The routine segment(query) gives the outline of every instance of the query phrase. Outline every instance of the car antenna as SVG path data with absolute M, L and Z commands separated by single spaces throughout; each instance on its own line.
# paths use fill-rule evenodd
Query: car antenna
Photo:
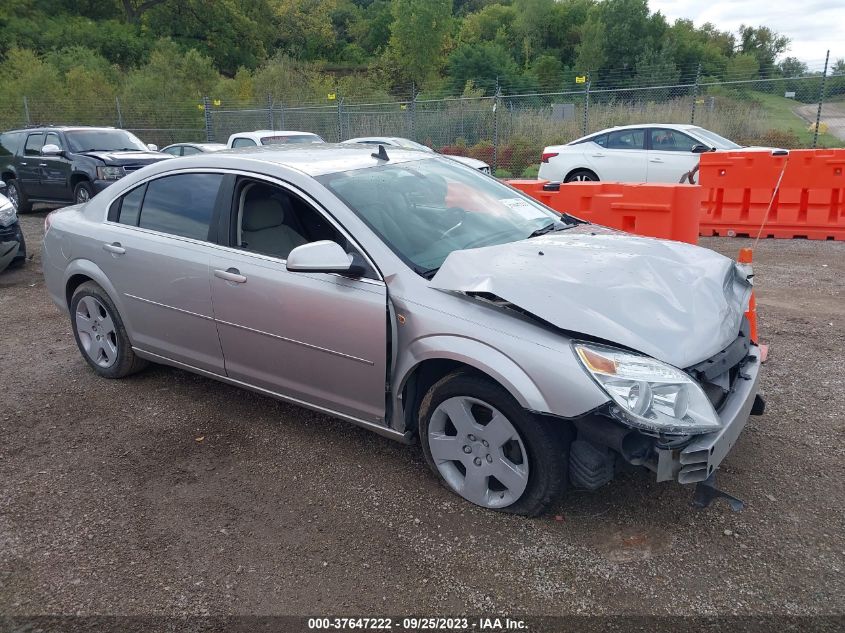
M 378 152 L 375 152 L 371 154 L 372 157 L 382 161 L 390 161 L 389 157 L 385 149 L 384 145 L 379 144 L 378 148 Z

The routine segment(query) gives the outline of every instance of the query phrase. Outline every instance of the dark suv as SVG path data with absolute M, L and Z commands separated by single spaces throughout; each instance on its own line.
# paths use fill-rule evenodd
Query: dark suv
M 172 157 L 167 154 L 157 152 L 155 146 L 146 146 L 134 135 L 126 131 L 113 128 L 73 127 L 57 127 L 49 126 L 10 131 L 0 134 L 0 168 L 2 179 L 8 186 L 6 194 L 20 212 L 31 211 L 32 203 L 39 202 L 51 204 L 82 203 L 86 201 L 121 177 L 148 164 Z

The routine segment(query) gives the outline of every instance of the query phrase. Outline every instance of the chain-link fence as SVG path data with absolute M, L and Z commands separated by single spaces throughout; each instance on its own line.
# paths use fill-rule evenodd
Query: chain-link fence
M 501 176 L 534 177 L 543 147 L 567 142 L 594 131 L 617 125 L 648 123 L 694 123 L 743 144 L 785 147 L 827 147 L 845 144 L 845 73 L 839 63 L 834 71 L 824 70 L 803 76 L 719 81 L 691 73 L 694 79 L 687 83 L 653 81 L 624 87 L 605 87 L 608 82 L 592 81 L 588 73 L 576 77 L 574 90 L 513 92 L 503 85 L 488 86 L 485 95 L 431 97 L 409 88 L 406 95 L 375 99 L 329 94 L 323 103 L 297 103 L 294 97 L 282 105 L 269 96 L 264 101 L 222 101 L 210 96 L 188 102 L 139 101 L 116 98 L 111 102 L 75 103 L 37 95 L 22 96 L 18 104 L 0 104 L 0 125 L 4 129 L 40 124 L 111 125 L 128 129 L 147 142 L 162 146 L 181 141 L 226 141 L 231 133 L 260 129 L 309 131 L 331 142 L 362 136 L 398 136 L 424 143 L 441 152 L 471 156 L 486 161 Z

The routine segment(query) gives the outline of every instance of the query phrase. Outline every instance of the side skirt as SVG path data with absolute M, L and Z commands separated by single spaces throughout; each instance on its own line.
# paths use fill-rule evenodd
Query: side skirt
M 299 406 L 306 408 L 347 421 L 387 438 L 406 444 L 413 444 L 411 432 L 404 433 L 364 420 L 294 398 L 234 379 L 208 371 L 143 350 L 133 346 L 133 350 L 138 356 L 159 364 L 171 366 L 214 379 L 227 384 L 245 389 Z

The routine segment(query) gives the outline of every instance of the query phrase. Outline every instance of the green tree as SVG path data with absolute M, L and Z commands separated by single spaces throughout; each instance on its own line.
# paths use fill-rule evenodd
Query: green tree
M 471 82 L 485 89 L 486 94 L 490 95 L 494 93 L 497 80 L 502 84 L 511 85 L 517 82 L 520 75 L 519 68 L 510 53 L 501 46 L 495 43 L 483 43 L 474 45 L 463 44 L 454 50 L 449 57 L 447 64 L 448 74 L 451 87 L 454 93 L 460 92 Z
M 742 54 L 752 55 L 756 58 L 761 76 L 770 76 L 775 67 L 775 61 L 778 55 L 787 50 L 790 42 L 788 38 L 778 34 L 766 26 L 754 27 L 741 25 L 739 32 L 740 38 L 739 47 Z
M 806 75 L 808 71 L 807 64 L 794 57 L 787 57 L 778 64 L 779 70 L 784 77 L 800 77 Z
M 760 69 L 759 63 L 755 55 L 743 53 L 735 56 L 729 60 L 726 71 L 726 79 L 730 81 L 737 81 L 754 79 L 758 78 Z
M 392 0 L 392 9 L 393 21 L 391 27 L 390 50 L 391 55 L 396 62 L 401 76 L 422 85 L 442 64 L 444 47 L 451 27 L 452 0 Z
M 542 90 L 551 92 L 552 91 L 561 89 L 563 84 L 563 72 L 564 68 L 562 62 L 557 57 L 550 55 L 540 55 L 534 62 L 532 66 L 532 72 L 536 78 L 539 86 Z

